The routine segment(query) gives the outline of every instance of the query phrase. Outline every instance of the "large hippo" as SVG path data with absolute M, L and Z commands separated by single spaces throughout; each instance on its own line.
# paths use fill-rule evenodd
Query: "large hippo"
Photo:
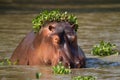
M 42 26 L 38 33 L 34 33 L 34 31 L 32 31 L 29 33 L 27 35 L 21 42 L 15 50 L 10 60 L 13 62 L 18 61 L 18 64 L 23 65 L 50 65 L 54 66 L 58 64 L 60 62 L 62 62 L 64 66 L 72 68 L 80 68 L 85 66 L 85 58 L 84 53 L 79 47 L 77 43 L 77 36 L 75 30 L 74 31 L 75 25 L 72 25 L 68 22 L 63 21 L 57 22 L 53 21 L 55 22 L 49 22 Z

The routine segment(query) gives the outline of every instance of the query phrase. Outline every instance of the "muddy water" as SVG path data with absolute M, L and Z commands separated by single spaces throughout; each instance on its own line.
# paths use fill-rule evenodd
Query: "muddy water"
M 52 72 L 52 71 L 51 67 L 39 66 L 29 67 L 31 66 L 0 66 L 0 80 L 35 80 L 35 74 L 36 72 L 40 72 L 42 73 L 41 80 L 70 80 L 73 78 L 71 77 L 82 75 L 92 75 L 96 77 L 97 79 L 98 80 L 120 80 L 120 55 L 114 55 L 106 57 L 102 57 L 92 56 L 90 53 L 91 49 L 93 45 L 98 43 L 102 40 L 109 41 L 116 44 L 118 49 L 120 49 L 120 12 L 97 12 L 99 13 L 94 12 L 92 13 L 73 13 L 77 15 L 79 23 L 78 38 L 78 42 L 81 47 L 84 51 L 87 57 L 87 62 L 86 67 L 88 68 L 80 69 L 73 69 L 71 74 L 67 75 L 54 75 Z M 5 57 L 9 58 L 13 52 L 15 48 L 26 34 L 32 29 L 32 24 L 31 22 L 33 18 L 37 15 L 37 13 L 33 14 L 20 14 L 16 13 L 18 14 L 0 14 L 0 58 Z

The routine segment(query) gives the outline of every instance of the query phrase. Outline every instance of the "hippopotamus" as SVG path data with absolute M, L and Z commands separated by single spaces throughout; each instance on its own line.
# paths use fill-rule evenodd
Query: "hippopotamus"
M 12 55 L 10 59 L 12 63 L 13 62 L 18 61 L 17 65 L 49 65 L 54 66 L 58 64 L 60 61 L 65 67 L 76 68 L 80 68 L 85 67 L 85 55 L 81 48 L 78 45 L 77 41 L 77 37 L 76 32 L 74 28 L 77 26 L 73 25 L 72 25 L 68 22 L 63 21 L 57 22 L 53 21 L 55 22 L 49 22 L 43 25 L 39 31 L 40 32 L 35 33 L 33 30 L 29 33 L 26 36 L 20 43 L 15 50 Z

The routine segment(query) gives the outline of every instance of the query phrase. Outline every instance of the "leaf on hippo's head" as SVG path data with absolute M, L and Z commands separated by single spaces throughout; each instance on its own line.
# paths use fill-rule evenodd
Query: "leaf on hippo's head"
M 51 22 L 55 21 L 58 22 L 62 21 L 69 22 L 71 24 L 77 24 L 78 25 L 77 22 L 77 17 L 71 14 L 69 14 L 66 12 L 62 12 L 58 10 L 54 10 L 50 11 L 44 10 L 46 11 L 41 12 L 37 17 L 32 20 L 34 32 L 38 32 L 41 28 L 46 22 Z M 77 32 L 78 26 L 75 28 L 75 32 L 76 30 Z

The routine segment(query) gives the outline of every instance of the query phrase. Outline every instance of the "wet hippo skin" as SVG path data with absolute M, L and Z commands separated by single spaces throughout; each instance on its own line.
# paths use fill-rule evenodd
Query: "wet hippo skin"
M 60 62 L 62 62 L 64 66 L 68 67 L 69 65 L 72 68 L 80 68 L 85 66 L 85 57 L 84 53 L 80 48 L 77 43 L 77 36 L 75 30 L 74 31 L 75 25 L 71 25 L 70 23 L 66 22 L 49 22 L 44 25 L 41 28 L 38 33 L 34 33 L 34 31 L 32 31 L 26 35 L 26 36 L 17 47 L 12 55 L 10 59 L 13 62 L 18 61 L 18 64 L 21 65 L 52 65 L 52 66 L 56 65 Z

